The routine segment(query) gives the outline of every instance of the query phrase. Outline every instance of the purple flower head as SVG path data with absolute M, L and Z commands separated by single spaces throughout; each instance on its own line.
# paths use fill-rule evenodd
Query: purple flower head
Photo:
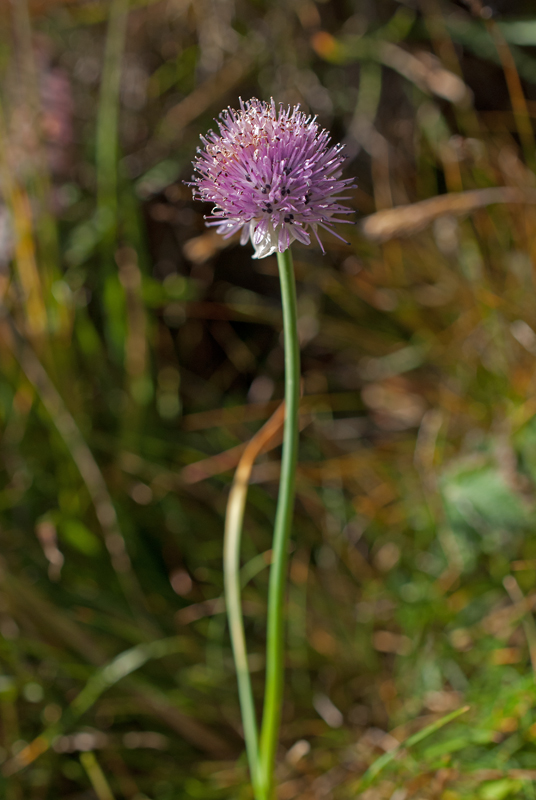
M 350 222 L 337 216 L 354 212 L 338 202 L 349 198 L 340 196 L 345 189 L 353 187 L 353 179 L 341 179 L 343 145 L 329 146 L 330 135 L 318 125 L 316 119 L 299 111 L 299 106 L 277 109 L 273 99 L 268 103 L 252 99 L 240 104 L 240 111 L 226 109 L 220 114 L 219 135 L 211 130 L 202 140 L 205 149 L 199 148 L 194 165 L 197 174 L 192 179 L 194 198 L 214 203 L 212 214 L 207 217 L 207 225 L 218 226 L 217 231 L 227 237 L 242 229 L 241 244 L 245 244 L 250 237 L 255 250 L 255 258 L 262 258 L 287 249 L 294 240 L 310 245 L 310 227 L 324 252 L 317 230 L 320 226 L 342 239 L 332 228 L 335 222 Z

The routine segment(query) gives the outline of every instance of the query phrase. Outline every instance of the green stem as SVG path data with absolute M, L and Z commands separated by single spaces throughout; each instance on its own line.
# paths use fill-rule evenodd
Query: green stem
M 249 471 L 243 477 L 239 466 L 228 498 L 225 526 L 224 551 L 224 577 L 226 606 L 238 685 L 240 703 L 247 754 L 254 791 L 257 799 L 258 771 L 258 732 L 247 655 L 241 603 L 240 548 L 241 533 L 247 494 L 247 482 Z
M 285 357 L 285 416 L 283 448 L 278 502 L 274 529 L 273 552 L 269 586 L 266 679 L 261 736 L 259 773 L 261 793 L 257 800 L 272 800 L 274 793 L 274 782 L 273 777 L 282 706 L 284 679 L 284 607 L 289 541 L 293 513 L 298 442 L 298 423 L 300 392 L 300 356 L 297 323 L 296 289 L 291 251 L 287 249 L 284 253 L 278 254 L 278 262 L 282 299 Z

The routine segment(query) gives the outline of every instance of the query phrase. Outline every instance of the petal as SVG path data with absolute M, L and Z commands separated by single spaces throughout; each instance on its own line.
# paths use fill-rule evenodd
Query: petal
M 251 228 L 250 223 L 247 223 L 243 225 L 240 241 L 240 245 L 245 245 L 249 239 L 250 237 Z
M 224 238 L 228 238 L 238 231 L 242 227 L 243 223 L 242 221 L 230 220 L 221 223 L 217 229 L 217 233 L 222 234 Z
M 267 222 L 268 221 L 264 219 L 257 222 L 255 226 L 253 234 L 251 238 L 254 246 L 260 245 L 265 239 L 267 235 L 270 235 L 268 228 L 272 226 Z
M 253 258 L 258 259 L 267 257 L 277 251 L 278 247 L 278 236 L 271 223 L 267 220 L 263 220 L 258 223 L 254 232 L 251 237 L 253 245 L 255 249 L 255 254 Z
M 310 245 L 310 235 L 300 224 L 294 223 L 293 226 L 292 232 L 295 239 L 306 245 Z

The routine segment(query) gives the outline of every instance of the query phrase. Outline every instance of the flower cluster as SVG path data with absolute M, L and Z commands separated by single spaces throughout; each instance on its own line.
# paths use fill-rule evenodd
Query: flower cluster
M 350 221 L 337 217 L 353 212 L 338 202 L 347 199 L 339 194 L 353 185 L 352 179 L 340 179 L 343 160 L 342 145 L 329 146 L 330 135 L 318 126 L 316 119 L 299 111 L 299 106 L 277 109 L 273 99 L 269 103 L 252 100 L 240 103 L 240 111 L 228 109 L 220 114 L 219 135 L 211 130 L 202 140 L 205 149 L 199 148 L 194 165 L 197 174 L 192 177 L 195 198 L 216 204 L 206 224 L 218 226 L 217 231 L 227 237 L 242 229 L 241 243 L 245 244 L 250 237 L 255 250 L 255 258 L 262 258 L 287 249 L 294 240 L 310 245 L 310 228 L 324 251 L 318 235 L 318 226 L 341 238 L 333 229 L 333 223 Z

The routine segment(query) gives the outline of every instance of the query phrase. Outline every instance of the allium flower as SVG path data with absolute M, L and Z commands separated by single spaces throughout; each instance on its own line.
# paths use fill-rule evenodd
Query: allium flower
M 205 149 L 199 148 L 194 167 L 198 174 L 192 177 L 194 198 L 215 203 L 212 213 L 207 219 L 207 225 L 218 226 L 217 231 L 227 237 L 242 229 L 241 244 L 245 244 L 250 237 L 255 250 L 255 258 L 262 258 L 287 249 L 294 240 L 310 245 L 310 227 L 323 250 L 317 230 L 320 226 L 342 239 L 333 229 L 333 224 L 350 220 L 339 219 L 337 215 L 354 213 L 338 202 L 347 198 L 339 194 L 353 185 L 352 179 L 341 179 L 343 145 L 329 146 L 330 135 L 318 126 L 316 119 L 299 111 L 299 106 L 277 109 L 273 98 L 270 104 L 253 99 L 245 102 L 240 101 L 240 111 L 224 110 L 220 116 L 219 135 L 211 130 L 202 140 Z

